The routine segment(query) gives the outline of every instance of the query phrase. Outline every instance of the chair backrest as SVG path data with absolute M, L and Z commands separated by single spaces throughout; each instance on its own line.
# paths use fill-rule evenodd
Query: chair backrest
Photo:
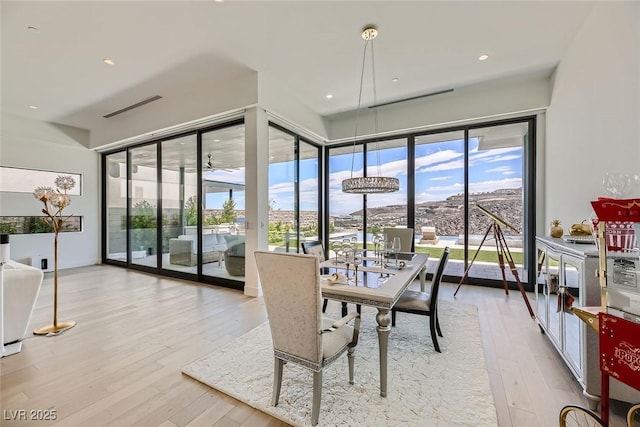
M 315 240 L 317 241 L 306 241 L 301 244 L 304 254 L 311 254 L 316 256 L 320 262 L 321 262 L 326 260 L 325 252 L 323 247 L 322 242 Z
M 440 283 L 449 257 L 450 251 L 450 247 L 445 247 L 444 251 L 442 255 L 436 271 L 433 277 L 431 286 L 430 301 L 430 305 L 429 309 L 430 313 L 434 313 L 436 309 L 438 295 Z
M 385 236 L 385 240 L 390 240 L 396 237 L 400 237 L 401 247 L 401 252 L 413 252 L 413 248 L 415 237 L 413 228 L 383 228 L 383 235 Z
M 303 364 L 318 371 L 322 365 L 322 340 L 321 333 L 322 323 L 320 275 L 318 258 L 313 255 L 258 251 L 254 253 L 267 311 L 275 353 L 281 352 Z

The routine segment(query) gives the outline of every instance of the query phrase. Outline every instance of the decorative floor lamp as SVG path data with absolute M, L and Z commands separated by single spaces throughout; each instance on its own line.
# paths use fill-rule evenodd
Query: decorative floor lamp
M 59 233 L 63 228 L 64 224 L 72 215 L 64 216 L 63 211 L 70 203 L 71 199 L 67 192 L 75 186 L 75 181 L 73 177 L 66 175 L 60 175 L 55 180 L 56 189 L 49 187 L 37 187 L 34 191 L 34 197 L 44 203 L 42 211 L 47 217 L 47 221 L 52 228 L 54 233 L 54 294 L 53 317 L 53 324 L 39 328 L 34 331 L 34 335 L 56 335 L 77 325 L 75 321 L 58 322 L 57 312 L 58 294 L 58 239 Z

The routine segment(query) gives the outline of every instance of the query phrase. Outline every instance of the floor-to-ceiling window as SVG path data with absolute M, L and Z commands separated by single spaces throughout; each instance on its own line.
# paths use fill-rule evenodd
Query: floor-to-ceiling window
M 237 288 L 243 286 L 245 261 L 244 244 L 245 169 L 244 124 L 239 121 L 122 149 L 105 154 L 103 158 L 104 174 L 104 215 L 107 220 L 104 226 L 103 261 L 110 263 L 129 266 L 172 276 L 190 278 Z
M 269 131 L 269 250 L 289 252 L 302 252 L 301 243 L 307 240 L 318 240 L 320 236 L 320 220 L 321 216 L 320 199 L 320 147 L 281 127 L 271 124 Z
M 162 186 L 162 236 L 161 267 L 165 269 L 195 274 L 199 249 L 198 240 L 195 232 L 197 225 L 198 210 L 197 175 L 197 134 L 193 134 L 166 140 L 161 142 Z
M 370 143 L 367 146 L 367 176 L 388 176 L 397 177 L 400 181 L 400 187 L 399 191 L 392 193 L 370 194 L 366 196 L 366 222 L 367 232 L 364 236 L 363 244 L 372 241 L 374 235 L 384 235 L 384 229 L 400 227 L 405 229 L 408 225 L 407 206 L 408 202 L 407 193 L 408 176 L 407 171 L 408 165 L 407 138 L 402 138 Z M 401 251 L 410 252 L 413 248 L 400 248 Z
M 354 147 L 350 145 L 328 147 L 329 187 L 327 191 L 329 232 L 329 240 L 354 239 L 370 246 L 373 238 L 384 227 L 409 227 L 415 230 L 414 251 L 429 252 L 431 265 L 435 263 L 445 246 L 453 248 L 445 275 L 461 278 L 467 271 L 469 284 L 502 281 L 498 252 L 505 254 L 496 244 L 491 225 L 497 216 L 509 254 L 517 268 L 518 278 L 527 283 L 532 255 L 528 256 L 532 233 L 525 232 L 534 229 L 535 218 L 533 160 L 535 156 L 535 142 L 531 135 L 535 122 L 533 118 L 523 118 L 405 136 L 376 141 L 367 141 Z M 400 179 L 400 191 L 394 193 L 359 195 L 341 193 L 341 181 L 348 176 L 362 176 L 362 152 L 366 152 L 367 176 L 391 176 Z M 508 282 L 517 280 L 509 271 L 508 259 L 504 259 Z
M 507 281 L 516 281 L 509 268 L 509 260 L 513 261 L 520 272 L 523 268 L 524 222 L 523 178 L 525 169 L 524 158 L 524 143 L 529 127 L 527 122 L 511 124 L 494 125 L 469 129 L 468 148 L 469 155 L 468 168 L 469 219 L 468 232 L 467 259 L 472 260 L 475 255 L 477 260 L 469 267 L 468 274 L 470 278 L 483 278 L 487 275 L 486 271 L 489 266 L 495 275 L 489 278 L 500 279 L 503 270 L 499 268 L 499 253 L 506 272 Z M 483 245 L 478 249 L 485 235 L 487 236 Z
M 535 157 L 534 118 L 525 118 L 391 137 L 375 141 L 327 147 L 323 163 L 321 147 L 271 123 L 269 130 L 269 216 L 269 244 L 271 250 L 300 251 L 300 241 L 320 238 L 331 253 L 332 246 L 346 240 L 365 246 L 385 227 L 409 227 L 415 230 L 414 250 L 429 252 L 434 263 L 445 244 L 454 249 L 446 275 L 461 277 L 478 250 L 477 268 L 469 269 L 470 280 L 499 279 L 499 274 L 485 275 L 486 271 L 498 272 L 496 248 L 489 243 L 478 251 L 479 243 L 491 222 L 477 204 L 505 219 L 513 228 L 502 228 L 523 281 L 527 282 L 528 255 L 535 216 L 532 161 Z M 237 122 L 128 148 L 104 156 L 105 203 L 104 260 L 170 273 L 186 274 L 213 282 L 218 280 L 241 283 L 244 279 L 244 217 L 245 196 L 244 123 Z M 342 179 L 363 175 L 396 176 L 400 181 L 400 192 L 372 195 L 347 194 L 341 191 Z M 320 163 L 328 175 L 323 178 Z
M 363 241 L 362 233 L 364 232 L 364 196 L 359 194 L 343 193 L 341 183 L 345 178 L 364 176 L 364 161 L 363 144 L 354 146 L 346 146 L 333 148 L 328 151 L 328 186 L 325 207 L 328 213 L 328 229 L 326 233 L 330 254 L 335 253 L 340 247 L 343 241 L 348 241 L 354 243 Z
M 105 229 L 103 233 L 106 248 L 105 258 L 111 260 L 125 262 L 127 261 L 127 156 L 126 151 L 116 152 L 105 156 L 103 165 L 105 188 L 105 216 L 104 225 Z
M 322 213 L 320 196 L 321 194 L 320 147 L 300 138 L 299 138 L 298 179 L 299 221 L 299 226 L 300 242 L 307 240 L 319 240 L 322 232 L 320 219 Z M 300 244 L 297 250 L 302 251 Z
M 445 247 L 450 246 L 452 254 L 444 274 L 451 276 L 462 276 L 460 270 L 464 268 L 464 250 L 460 240 L 465 234 L 464 184 L 465 180 L 465 148 L 463 131 L 451 131 L 415 136 L 415 197 L 414 220 L 417 236 L 416 249 L 428 251 L 431 260 L 439 259 Z
M 298 227 L 296 207 L 296 190 L 297 178 L 296 155 L 296 139 L 294 135 L 270 125 L 269 130 L 269 167 L 268 171 L 269 183 L 269 245 L 270 249 L 288 252 L 296 252 L 297 232 Z
M 158 223 L 157 218 L 158 194 L 158 187 L 157 144 L 150 144 L 129 150 L 129 235 L 129 252 L 131 263 L 144 266 L 155 267 L 156 265 Z
M 204 276 L 210 278 L 221 278 L 244 281 L 245 271 L 245 133 L 244 124 L 213 129 L 202 133 L 202 189 L 200 201 L 202 212 L 202 271 Z

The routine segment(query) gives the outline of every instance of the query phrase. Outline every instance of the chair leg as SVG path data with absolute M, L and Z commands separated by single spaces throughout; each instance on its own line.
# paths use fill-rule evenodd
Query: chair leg
M 342 317 L 346 316 L 347 314 L 347 304 L 346 302 L 342 302 Z
M 440 353 L 441 351 L 437 340 L 436 329 L 436 320 L 435 315 L 429 315 L 430 331 L 433 344 L 436 351 Z
M 347 351 L 348 362 L 349 372 L 349 382 L 350 384 L 354 384 L 354 359 L 355 347 L 349 347 Z
M 311 424 L 314 426 L 318 424 L 320 405 L 321 400 L 322 384 L 322 369 L 318 372 L 314 372 L 313 377 L 313 398 L 312 405 Z
M 395 327 L 396 323 L 396 310 L 393 310 L 392 308 L 392 327 Z
M 327 306 L 328 302 L 328 299 L 324 299 L 323 301 L 322 312 L 325 313 L 326 311 Z
M 358 314 L 361 314 L 361 305 L 359 304 L 356 305 L 356 310 Z
M 278 406 L 279 397 L 281 389 L 284 360 L 277 358 L 273 358 L 275 359 L 274 368 L 274 382 L 272 400 L 272 406 Z
M 436 313 L 436 328 L 438 335 L 438 336 L 443 337 L 443 334 L 442 334 L 439 322 L 439 319 L 437 315 L 437 310 Z

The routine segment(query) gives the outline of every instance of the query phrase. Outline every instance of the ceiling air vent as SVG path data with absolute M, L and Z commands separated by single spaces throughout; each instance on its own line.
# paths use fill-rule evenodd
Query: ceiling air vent
M 141 106 L 160 99 L 162 98 L 162 96 L 156 95 L 149 98 L 143 100 L 131 105 L 116 111 L 103 116 L 105 118 L 109 118 L 120 114 L 133 109 L 137 108 Z
M 447 90 L 443 90 L 431 93 L 415 96 L 398 100 L 387 102 L 369 106 L 370 109 L 389 105 L 407 101 L 423 98 L 446 93 L 452 92 L 455 90 L 453 89 L 445 89 Z

